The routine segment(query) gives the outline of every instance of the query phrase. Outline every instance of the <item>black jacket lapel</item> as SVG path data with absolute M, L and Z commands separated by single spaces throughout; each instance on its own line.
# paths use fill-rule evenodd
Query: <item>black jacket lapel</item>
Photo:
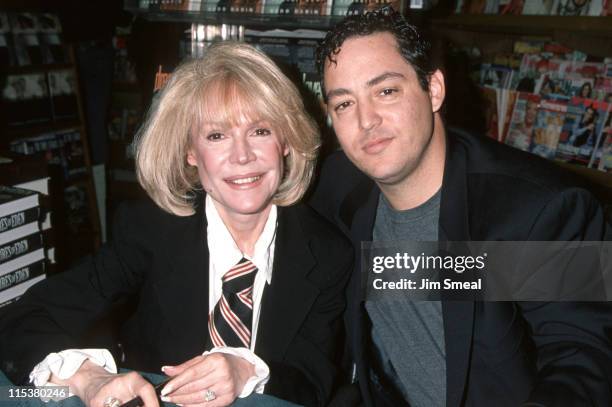
M 195 214 L 188 219 L 186 218 L 179 234 L 180 238 L 174 241 L 174 248 L 170 251 L 173 258 L 168 260 L 172 267 L 171 272 L 159 278 L 156 288 L 160 302 L 163 306 L 164 313 L 163 317 L 168 319 L 168 323 L 186 345 L 190 348 L 199 349 L 200 354 L 203 350 L 211 348 L 207 327 L 209 284 L 208 278 L 209 256 L 207 244 L 207 223 L 204 212 L 204 201 L 202 197 Z
M 347 287 L 347 308 L 345 320 L 352 349 L 354 353 L 354 358 L 357 363 L 357 377 L 367 377 L 369 370 L 366 348 L 367 344 L 367 334 L 371 327 L 364 307 L 365 291 L 365 286 L 362 282 L 361 263 L 361 242 L 372 240 L 373 229 L 380 192 L 375 183 L 368 178 L 364 178 L 346 197 L 340 207 L 338 216 L 348 230 L 355 249 L 355 266 Z M 368 385 L 370 380 L 360 380 L 365 405 L 373 405 L 371 393 Z
M 318 288 L 309 282 L 307 275 L 315 265 L 315 261 L 309 249 L 310 236 L 304 236 L 296 211 L 278 207 L 278 223 L 271 284 L 264 289 L 262 300 L 260 318 L 257 334 L 255 353 L 267 360 L 278 360 L 280 356 L 284 354 L 291 340 L 296 334 L 319 292 Z
M 442 306 L 443 313 L 447 367 L 447 407 L 453 407 L 462 405 L 466 384 L 472 340 L 474 316 L 474 303 L 470 301 L 443 301 Z M 463 146 L 459 144 L 455 138 L 450 134 L 447 138 L 447 152 L 441 199 L 439 227 L 439 241 L 470 241 L 468 218 L 466 153 Z

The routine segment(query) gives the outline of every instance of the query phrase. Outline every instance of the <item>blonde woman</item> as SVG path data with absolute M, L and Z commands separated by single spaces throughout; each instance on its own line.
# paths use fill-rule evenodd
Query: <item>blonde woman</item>
M 85 264 L 35 286 L 0 319 L 0 352 L 7 375 L 19 383 L 28 374 L 37 385 L 49 383 L 66 384 L 89 406 L 115 407 L 139 395 L 148 407 L 158 403 L 153 387 L 137 373 L 116 374 L 117 359 L 104 349 L 78 349 L 94 345 L 83 341 L 84 334 L 112 305 L 124 298 L 136 298 L 136 308 L 121 326 L 119 338 L 126 367 L 138 371 L 163 372 L 171 378 L 161 392 L 162 400 L 188 406 L 227 406 L 236 399 L 262 392 L 305 405 L 324 405 L 328 400 L 336 374 L 334 360 L 344 305 L 343 290 L 353 258 L 349 243 L 332 227 L 299 203 L 310 182 L 319 143 L 318 129 L 304 109 L 297 90 L 270 59 L 249 45 L 225 43 L 211 47 L 204 59 L 193 60 L 178 67 L 154 104 L 138 136 L 136 162 L 139 181 L 153 201 L 126 205 L 118 212 L 112 241 Z

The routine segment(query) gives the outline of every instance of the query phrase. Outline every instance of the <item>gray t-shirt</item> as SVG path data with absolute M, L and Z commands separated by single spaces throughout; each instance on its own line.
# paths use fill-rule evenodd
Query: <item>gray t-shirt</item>
M 444 333 L 441 303 L 437 301 L 383 300 L 366 300 L 366 309 L 372 322 L 372 339 L 380 357 L 380 362 L 387 376 L 413 407 L 446 406 L 446 366 Z M 404 240 L 409 241 L 437 241 L 440 203 L 440 190 L 433 197 L 419 207 L 404 211 L 395 211 L 382 194 L 378 205 L 373 235 L 374 241 Z

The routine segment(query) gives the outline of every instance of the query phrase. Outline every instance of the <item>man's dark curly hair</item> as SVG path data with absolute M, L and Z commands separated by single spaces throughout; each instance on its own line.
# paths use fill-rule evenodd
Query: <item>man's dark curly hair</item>
M 431 58 L 431 43 L 425 39 L 415 26 L 407 22 L 399 12 L 393 10 L 389 5 L 380 9 L 363 14 L 347 17 L 336 25 L 326 36 L 318 46 L 316 52 L 316 60 L 317 68 L 321 78 L 321 82 L 324 98 L 325 92 L 323 81 L 323 76 L 326 60 L 336 64 L 334 57 L 340 52 L 342 44 L 349 38 L 387 32 L 393 35 L 397 42 L 400 53 L 407 63 L 411 65 L 415 71 L 420 84 L 424 91 L 429 89 L 429 77 L 436 70 Z

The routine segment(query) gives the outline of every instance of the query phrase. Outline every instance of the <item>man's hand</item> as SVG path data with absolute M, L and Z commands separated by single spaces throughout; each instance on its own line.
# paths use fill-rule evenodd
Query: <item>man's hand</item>
M 139 395 L 147 407 L 159 407 L 159 403 L 154 389 L 152 385 L 136 372 L 132 372 L 125 374 L 112 374 L 88 360 L 86 360 L 75 374 L 71 378 L 64 380 L 52 376 L 51 381 L 56 384 L 69 386 L 72 393 L 78 396 L 84 403 L 87 407 L 104 407 L 104 403 L 109 397 L 113 397 L 124 403 Z
M 240 394 L 249 378 L 255 375 L 254 365 L 240 357 L 223 353 L 214 353 L 204 356 L 198 356 L 178 366 L 167 366 L 163 368 L 164 373 L 173 378 L 162 391 L 162 400 L 187 406 L 224 407 L 232 403 Z M 206 401 L 206 390 L 214 392 L 214 400 Z

